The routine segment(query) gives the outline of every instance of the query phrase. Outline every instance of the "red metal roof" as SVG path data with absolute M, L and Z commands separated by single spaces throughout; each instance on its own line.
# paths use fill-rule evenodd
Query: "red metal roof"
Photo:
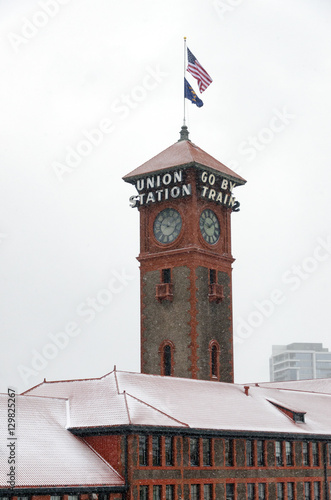
M 190 166 L 194 165 L 201 168 L 204 168 L 215 171 L 233 179 L 239 184 L 243 184 L 247 181 L 240 176 L 210 155 L 188 140 L 181 140 L 166 149 L 142 165 L 123 177 L 124 180 L 128 182 L 133 182 L 136 178 L 153 173 L 165 171 L 180 166 Z

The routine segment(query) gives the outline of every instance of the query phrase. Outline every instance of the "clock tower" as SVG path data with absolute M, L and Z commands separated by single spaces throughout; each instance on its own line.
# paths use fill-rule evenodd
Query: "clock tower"
M 244 179 L 198 147 L 189 140 L 187 127 L 183 126 L 180 133 L 180 140 L 124 177 L 125 182 L 133 183 L 138 193 L 130 197 L 131 207 L 137 207 L 140 213 L 140 252 L 139 256 L 141 283 L 141 369 L 142 373 L 228 382 L 233 382 L 232 284 L 231 277 L 233 258 L 231 252 L 231 213 L 239 210 L 239 203 L 233 195 L 233 189 L 245 183 Z

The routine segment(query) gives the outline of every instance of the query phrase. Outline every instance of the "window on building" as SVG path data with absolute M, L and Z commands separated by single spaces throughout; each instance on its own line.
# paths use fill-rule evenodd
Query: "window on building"
M 153 466 L 161 466 L 161 436 L 153 436 L 152 441 L 152 460 Z
M 247 486 L 247 500 L 255 500 L 255 484 L 253 483 L 248 483 Z
M 216 345 L 214 344 L 211 349 L 211 372 L 213 377 L 218 377 L 218 350 Z
M 312 442 L 312 458 L 313 466 L 318 466 L 320 465 L 319 460 L 319 446 L 317 442 Z
M 294 484 L 293 482 L 289 482 L 288 484 L 287 482 L 287 500 L 294 500 Z
M 311 483 L 309 482 L 305 482 L 304 485 L 304 500 L 311 500 Z
M 160 485 L 153 485 L 153 500 L 161 500 L 162 498 L 162 486 Z
M 314 495 L 313 500 L 320 500 L 320 482 L 316 481 L 313 483 L 313 487 Z
M 171 283 L 171 269 L 169 268 L 165 268 L 167 269 L 162 269 L 162 283 Z
M 92 499 L 93 500 L 109 500 L 109 494 L 105 493 L 106 494 L 98 494 L 92 493 L 92 497 L 89 494 L 89 499 L 92 498 Z
M 207 438 L 204 438 L 202 441 L 203 453 L 203 466 L 211 466 L 211 439 Z
M 265 466 L 265 462 L 264 445 L 264 441 L 262 440 L 257 440 L 256 447 L 257 445 L 257 466 Z
M 252 440 L 246 440 L 246 466 L 250 467 L 254 466 L 254 441 Z
M 286 441 L 285 444 L 286 466 L 292 466 L 293 464 L 293 449 L 292 442 Z
M 68 495 L 68 500 L 77 500 L 79 499 L 79 495 Z M 28 499 L 28 497 L 18 497 L 18 500 L 21 499 L 21 500 L 26 499 Z
M 277 496 L 277 500 L 284 500 L 284 483 L 277 483 L 277 490 L 276 488 Z
M 199 466 L 199 438 L 190 438 L 190 465 L 193 466 Z
M 139 500 L 149 500 L 149 494 L 148 496 L 149 489 L 148 485 L 140 485 L 139 490 Z
M 225 439 L 224 443 L 225 453 L 225 465 L 229 467 L 232 467 L 234 464 L 234 440 L 232 439 Z
M 166 492 L 165 499 L 166 500 L 174 500 L 175 496 L 175 489 L 174 485 L 166 485 L 165 494 Z
M 174 464 L 174 444 L 173 446 L 174 438 L 171 436 L 165 436 L 165 465 L 168 466 L 173 466 Z
M 143 435 L 139 435 L 139 465 L 142 466 L 147 466 L 148 464 L 148 436 Z
M 51 495 L 50 498 L 50 500 L 61 500 L 62 497 L 59 495 Z M 2 498 L 3 500 L 3 497 Z
M 171 347 L 169 344 L 165 344 L 163 348 L 162 358 L 163 364 L 163 375 L 167 376 L 171 376 L 172 374 L 172 356 Z
M 235 487 L 234 483 L 229 483 L 227 484 L 226 485 L 226 500 L 234 500 L 235 496 Z
M 217 273 L 215 269 L 209 269 L 209 282 L 210 284 L 214 284 L 217 283 Z
M 266 484 L 264 483 L 258 483 L 258 500 L 266 500 Z
M 306 441 L 305 440 L 302 444 L 302 454 L 303 466 L 309 466 L 310 464 L 309 447 L 309 443 Z
M 213 500 L 213 485 L 211 484 L 204 484 L 203 487 L 204 496 L 204 500 Z
M 277 441 L 276 440 L 275 445 L 276 464 L 278 466 L 283 466 L 282 446 L 282 442 L 281 441 Z
M 198 484 L 192 484 L 191 487 L 191 500 L 200 500 L 200 485 Z

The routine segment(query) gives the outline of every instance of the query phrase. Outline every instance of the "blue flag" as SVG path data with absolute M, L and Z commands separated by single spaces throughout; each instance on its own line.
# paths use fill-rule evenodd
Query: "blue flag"
M 199 107 L 201 107 L 203 106 L 203 102 L 196 94 L 193 89 L 185 78 L 184 79 L 184 97 L 188 99 L 194 104 L 195 104 Z

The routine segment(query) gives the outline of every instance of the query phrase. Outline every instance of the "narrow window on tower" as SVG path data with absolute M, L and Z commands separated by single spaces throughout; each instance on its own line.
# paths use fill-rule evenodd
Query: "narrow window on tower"
M 215 341 L 211 341 L 209 345 L 210 361 L 210 375 L 211 379 L 215 379 L 219 380 L 219 357 L 220 349 L 218 343 Z
M 161 358 L 161 375 L 166 376 L 172 376 L 173 374 L 173 358 L 174 346 L 172 342 L 168 340 L 165 340 L 161 345 L 159 349 L 159 353 Z
M 217 283 L 217 274 L 215 269 L 210 269 L 209 272 L 209 282 L 210 284 L 214 284 Z
M 217 270 L 213 269 L 209 269 L 209 288 L 208 297 L 210 302 L 213 302 L 218 303 L 222 301 L 224 297 L 223 289 L 223 285 L 219 284 L 218 283 L 217 274 L 218 276 Z
M 172 282 L 171 269 L 169 268 L 165 268 L 161 270 L 161 283 L 156 285 L 156 298 L 160 303 L 164 300 L 172 301 L 173 299 L 173 287 Z
M 165 268 L 167 269 L 162 269 L 162 283 L 171 283 L 171 269 L 169 268 Z
M 164 375 L 167 376 L 171 376 L 171 346 L 169 345 L 165 345 L 164 348 L 163 356 L 164 368 Z

